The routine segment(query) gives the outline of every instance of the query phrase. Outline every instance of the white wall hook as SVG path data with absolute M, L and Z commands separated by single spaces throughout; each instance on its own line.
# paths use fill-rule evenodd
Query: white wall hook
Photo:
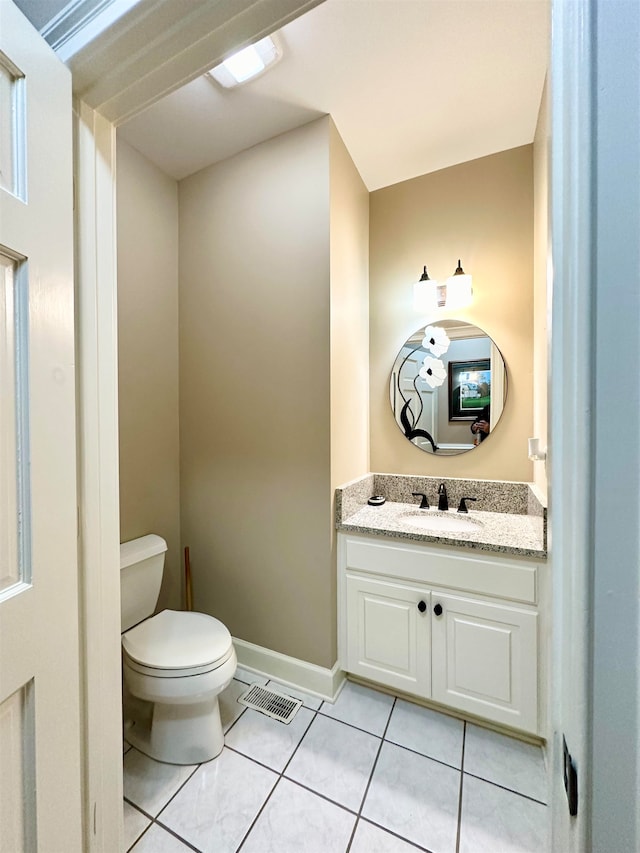
M 540 440 L 537 438 L 528 438 L 528 459 L 535 461 L 541 461 L 546 459 L 546 450 L 540 449 Z

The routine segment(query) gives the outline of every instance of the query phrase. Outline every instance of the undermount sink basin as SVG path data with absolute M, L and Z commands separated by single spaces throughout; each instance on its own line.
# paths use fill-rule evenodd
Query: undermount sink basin
M 425 532 L 444 533 L 469 532 L 477 531 L 482 526 L 481 522 L 475 520 L 466 515 L 447 512 L 419 510 L 405 513 L 399 516 L 398 520 L 414 528 Z

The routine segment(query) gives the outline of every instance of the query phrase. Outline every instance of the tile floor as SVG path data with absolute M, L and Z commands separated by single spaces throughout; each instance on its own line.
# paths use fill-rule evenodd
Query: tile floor
M 289 726 L 238 704 L 237 697 L 259 678 L 239 668 L 234 680 L 221 697 L 221 714 L 226 735 L 223 753 L 210 763 L 185 767 L 159 764 L 125 744 L 124 767 L 125 849 L 138 853 L 183 853 L 190 850 L 206 853 L 346 853 L 411 853 L 420 850 L 434 853 L 543 853 L 547 850 L 546 774 L 540 749 L 348 681 L 334 705 L 269 681 L 269 685 L 305 701 Z

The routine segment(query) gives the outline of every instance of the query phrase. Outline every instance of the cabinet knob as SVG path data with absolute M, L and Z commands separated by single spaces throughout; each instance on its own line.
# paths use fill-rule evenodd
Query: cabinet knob
M 418 610 L 422 613 L 424 613 L 427 607 L 425 601 L 421 600 L 418 604 Z
M 442 605 L 438 603 L 434 606 L 434 613 L 436 616 L 440 616 L 442 614 L 443 610 Z

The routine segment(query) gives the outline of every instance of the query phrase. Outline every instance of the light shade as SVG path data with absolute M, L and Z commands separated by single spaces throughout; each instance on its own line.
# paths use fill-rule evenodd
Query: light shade
M 446 297 L 446 305 L 447 309 L 456 308 L 461 308 L 470 305 L 473 299 L 472 280 L 471 275 L 465 274 L 461 266 L 460 260 L 458 260 L 458 267 L 452 276 L 447 280 Z
M 226 59 L 207 73 L 225 88 L 231 88 L 252 79 L 262 73 L 279 59 L 282 54 L 272 37 L 268 36 L 260 41 L 241 50 Z
M 413 306 L 415 310 L 422 312 L 430 312 L 438 307 L 438 301 L 437 282 L 429 278 L 426 266 L 424 266 L 422 275 L 418 282 L 413 285 Z

